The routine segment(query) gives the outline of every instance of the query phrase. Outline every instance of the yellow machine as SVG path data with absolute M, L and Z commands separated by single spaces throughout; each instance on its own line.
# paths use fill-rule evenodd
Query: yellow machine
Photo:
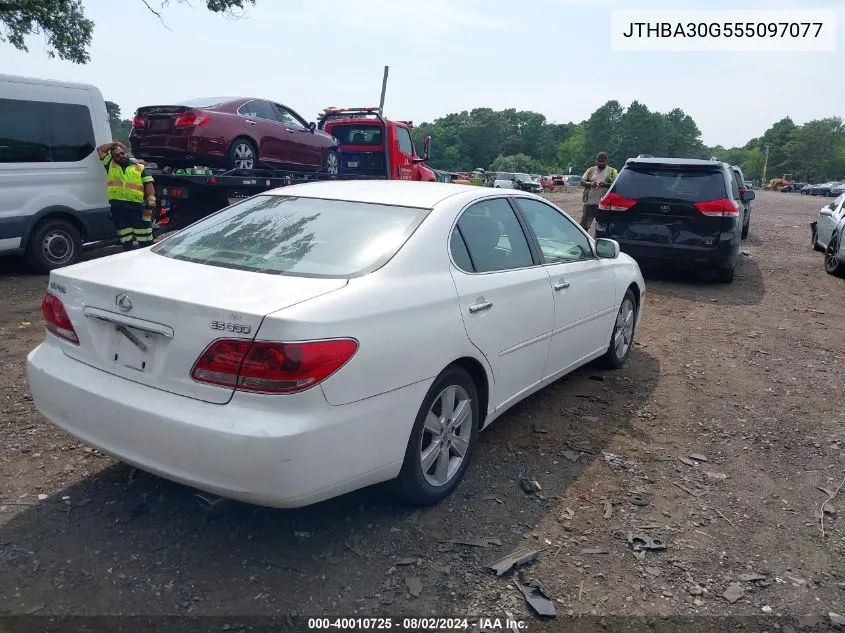
M 782 178 L 777 178 L 771 179 L 766 187 L 768 189 L 777 191 L 781 187 L 789 185 L 793 182 L 792 178 L 792 174 L 784 174 Z

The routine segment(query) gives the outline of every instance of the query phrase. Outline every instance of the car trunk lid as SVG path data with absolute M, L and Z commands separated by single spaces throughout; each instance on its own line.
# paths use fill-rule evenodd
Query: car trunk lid
M 253 340 L 265 315 L 341 288 L 348 282 L 344 279 L 311 278 L 249 272 L 168 258 L 144 250 L 108 259 L 83 263 L 51 273 L 50 291 L 61 299 L 79 338 L 79 345 L 63 343 L 64 353 L 78 361 L 133 382 L 207 402 L 223 404 L 230 400 L 233 388 L 200 384 L 192 379 L 191 373 L 197 359 L 213 341 L 223 338 Z

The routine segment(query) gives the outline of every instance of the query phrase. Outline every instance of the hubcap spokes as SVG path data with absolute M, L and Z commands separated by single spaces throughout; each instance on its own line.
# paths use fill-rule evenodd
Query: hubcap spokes
M 421 440 L 420 453 L 423 475 L 430 485 L 440 487 L 450 482 L 460 468 L 466 456 L 472 431 L 472 403 L 466 391 L 460 386 L 452 385 L 443 390 L 434 401 L 427 415 Z
M 634 326 L 634 316 L 635 312 L 633 303 L 627 298 L 620 308 L 615 324 L 613 342 L 615 353 L 620 358 L 624 357 L 632 343 Z

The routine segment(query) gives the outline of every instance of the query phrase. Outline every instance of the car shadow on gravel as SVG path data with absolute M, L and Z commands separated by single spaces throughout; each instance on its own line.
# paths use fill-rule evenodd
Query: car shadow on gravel
M 380 485 L 305 508 L 279 511 L 226 500 L 208 510 L 196 502 L 194 490 L 116 463 L 28 508 L 0 526 L 0 606 L 0 613 L 21 613 L 44 604 L 42 613 L 169 613 L 173 614 L 352 613 L 355 607 L 370 611 L 408 599 L 408 589 L 388 572 L 393 567 L 420 577 L 427 588 L 426 595 L 403 606 L 403 614 L 451 613 L 455 592 L 470 591 L 475 579 L 489 573 L 482 566 L 526 542 L 540 550 L 546 546 L 529 533 L 546 517 L 557 517 L 565 507 L 577 503 L 585 483 L 577 481 L 596 461 L 603 462 L 617 435 L 631 436 L 631 421 L 642 412 L 661 375 L 658 360 L 637 346 L 626 368 L 612 372 L 584 366 L 519 404 L 480 435 L 476 459 L 464 482 L 450 498 L 434 508 L 414 509 L 395 502 Z M 528 494 L 520 486 L 521 477 L 539 482 L 542 490 Z M 499 544 L 465 546 L 452 541 L 498 538 Z M 84 460 L 95 465 L 102 458 L 87 450 Z M 635 439 L 649 444 L 652 438 L 643 435 Z M 235 452 L 216 459 L 237 459 Z
M 756 261 L 748 256 L 743 255 L 732 283 L 721 283 L 708 273 L 652 265 L 641 267 L 646 283 L 648 293 L 669 297 L 698 301 L 707 300 L 721 305 L 740 306 L 750 306 L 760 304 L 765 296 L 766 290 L 762 272 Z

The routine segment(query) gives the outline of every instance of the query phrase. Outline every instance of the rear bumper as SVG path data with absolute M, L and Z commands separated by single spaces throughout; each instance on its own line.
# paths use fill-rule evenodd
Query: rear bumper
M 414 420 L 430 380 L 348 405 L 330 406 L 319 387 L 295 396 L 274 397 L 236 393 L 228 405 L 211 404 L 157 390 L 115 376 L 70 359 L 48 338 L 28 355 L 27 373 L 36 408 L 52 423 L 102 451 L 139 468 L 177 482 L 229 498 L 272 507 L 301 507 L 398 476 Z
M 621 251 L 629 255 L 642 264 L 651 264 L 664 263 L 693 268 L 730 268 L 735 265 L 739 251 L 739 242 L 733 234 L 723 235 L 717 246 L 712 248 L 652 243 L 645 243 L 634 241 L 622 240 L 611 235 L 600 235 L 597 230 L 596 237 L 608 237 L 619 242 Z

